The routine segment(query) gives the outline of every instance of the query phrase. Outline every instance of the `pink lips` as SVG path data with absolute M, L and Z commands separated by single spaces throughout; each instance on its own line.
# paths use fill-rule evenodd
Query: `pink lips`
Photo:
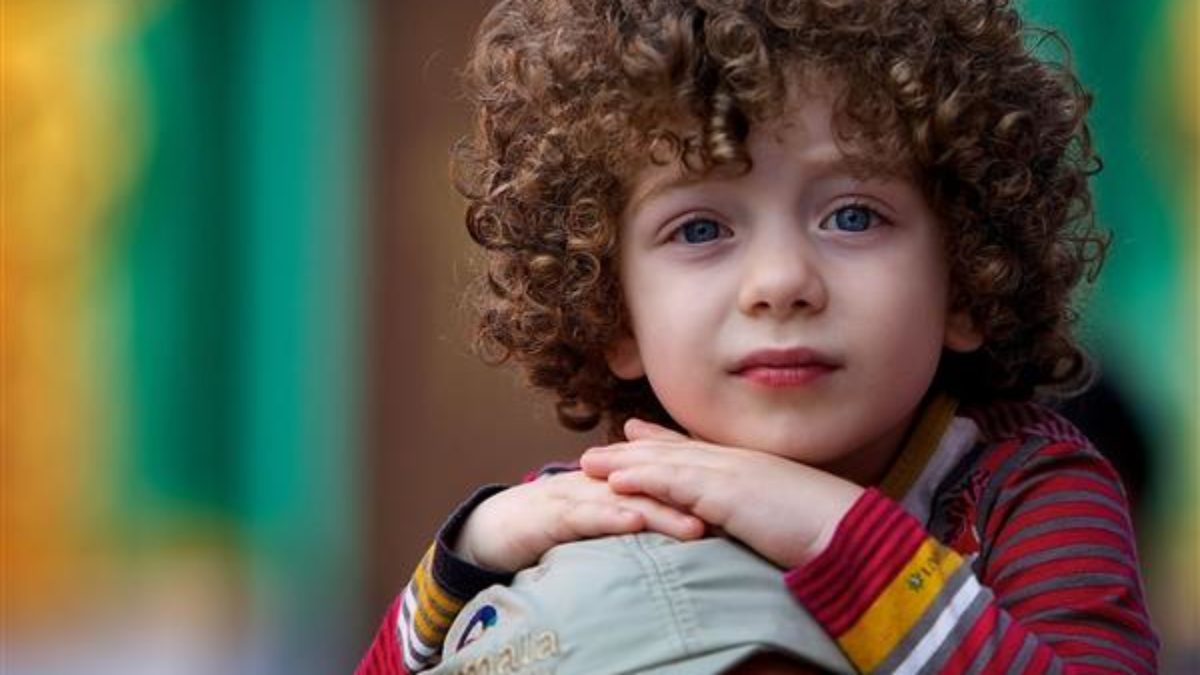
M 770 349 L 757 351 L 740 360 L 731 371 L 735 374 L 759 385 L 770 387 L 796 387 L 808 384 L 826 375 L 836 369 L 838 365 L 827 357 L 807 348 L 792 348 L 790 349 Z

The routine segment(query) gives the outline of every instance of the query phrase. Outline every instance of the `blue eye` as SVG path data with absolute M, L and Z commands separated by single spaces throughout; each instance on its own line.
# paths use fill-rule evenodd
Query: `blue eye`
M 696 218 L 685 223 L 677 230 L 676 237 L 680 237 L 689 244 L 699 244 L 711 242 L 721 237 L 723 229 L 721 225 L 712 219 L 704 218 Z
M 832 216 L 832 224 L 835 229 L 845 232 L 864 232 L 874 224 L 878 216 L 872 209 L 861 205 L 849 205 L 837 209 Z

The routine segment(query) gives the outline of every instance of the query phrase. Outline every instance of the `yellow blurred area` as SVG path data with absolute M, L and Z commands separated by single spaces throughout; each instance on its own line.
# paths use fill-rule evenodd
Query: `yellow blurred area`
M 1 79 L 2 83 L 0 184 L 3 261 L 0 270 L 3 308 L 2 353 L 3 423 L 0 427 L 0 444 L 4 449 L 0 481 L 4 617 L 24 622 L 46 618 L 95 587 L 112 563 L 104 529 L 104 453 L 120 433 L 108 412 L 121 393 L 113 371 L 115 354 L 106 353 L 108 326 L 95 314 L 92 294 L 105 257 L 99 254 L 113 208 L 133 184 L 147 132 L 135 69 L 111 67 L 121 57 L 119 45 L 146 18 L 152 5 L 146 2 L 46 0 L 3 0 Z
M 1177 183 L 1172 188 L 1179 201 L 1176 207 L 1180 216 L 1182 238 L 1189 249 L 1182 274 L 1189 306 L 1182 308 L 1189 318 L 1186 322 L 1194 351 L 1200 338 L 1200 44 L 1200 1 L 1174 2 L 1165 18 L 1171 78 L 1168 85 L 1173 135 L 1184 144 L 1171 155 L 1178 159 Z M 1194 408 L 1200 404 L 1200 359 L 1194 352 L 1192 360 L 1196 371 L 1187 375 L 1192 409 L 1185 442 L 1190 451 L 1178 455 L 1185 465 L 1179 468 L 1185 476 L 1182 482 L 1188 495 L 1184 502 L 1184 512 L 1174 519 L 1175 524 L 1156 545 L 1166 560 L 1165 571 L 1170 583 L 1170 591 L 1155 599 L 1153 607 L 1165 640 L 1170 646 L 1185 645 L 1194 653 L 1200 652 L 1200 498 L 1196 495 L 1200 486 L 1200 410 Z
M 1175 106 L 1174 112 L 1180 130 L 1189 144 L 1188 152 L 1181 153 L 1191 164 L 1191 179 L 1196 179 L 1197 154 L 1200 150 L 1200 45 L 1196 42 L 1200 34 L 1200 2 L 1177 2 L 1172 4 L 1165 23 L 1170 46 L 1169 63 L 1173 77 L 1170 85 Z M 1193 200 L 1198 195 L 1193 191 Z

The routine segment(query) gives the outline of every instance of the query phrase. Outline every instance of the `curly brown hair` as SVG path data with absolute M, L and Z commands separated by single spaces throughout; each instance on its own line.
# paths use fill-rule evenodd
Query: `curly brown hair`
M 1039 393 L 1078 389 L 1091 373 L 1088 361 L 1073 336 L 1072 290 L 1098 272 L 1109 240 L 1095 225 L 1087 179 L 1099 166 L 1084 119 L 1091 100 L 1068 66 L 1035 57 L 1029 37 L 1055 40 L 1053 33 L 1029 30 L 1006 0 L 508 0 L 499 3 L 483 22 L 465 76 L 476 111 L 474 135 L 455 149 L 456 185 L 469 202 L 465 224 L 484 252 L 486 272 L 476 290 L 480 314 L 475 346 L 489 362 L 516 361 L 533 386 L 556 394 L 559 420 L 573 430 L 591 429 L 607 414 L 613 436 L 630 415 L 672 424 L 645 381 L 620 381 L 609 371 L 604 350 L 627 328 L 616 264 L 618 223 L 635 172 L 649 163 L 681 160 L 690 171 L 704 172 L 718 165 L 750 166 L 743 143 L 752 123 L 780 114 L 789 74 L 814 72 L 840 85 L 833 115 L 838 136 L 855 158 L 888 157 L 914 177 L 944 227 L 953 309 L 967 312 L 984 336 L 984 347 L 969 354 L 946 354 L 939 368 L 940 386 L 963 399 L 1028 398 Z

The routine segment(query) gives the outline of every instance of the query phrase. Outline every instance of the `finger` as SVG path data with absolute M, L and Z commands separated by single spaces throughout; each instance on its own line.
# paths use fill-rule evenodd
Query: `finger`
M 584 452 L 580 459 L 580 466 L 584 474 L 594 479 L 599 479 L 602 483 L 611 471 L 634 462 L 639 458 L 650 459 L 636 453 L 628 454 L 638 449 L 636 445 L 626 442 L 609 444 L 608 445 L 590 448 Z M 660 460 L 663 455 L 659 455 Z
M 737 506 L 723 473 L 695 466 L 640 465 L 612 472 L 608 478 L 608 484 L 614 491 L 624 494 L 642 494 L 667 504 L 697 517 L 709 526 L 725 527 Z
M 590 478 L 602 481 L 607 478 L 609 472 L 613 470 L 614 466 L 609 456 L 611 453 L 605 449 L 600 448 L 587 450 L 580 458 L 580 466 L 585 475 Z
M 571 503 L 562 513 L 560 517 L 552 519 L 549 535 L 556 543 L 561 543 L 602 536 L 637 532 L 644 529 L 645 521 L 641 513 L 634 509 L 626 508 L 616 504 L 593 501 L 579 501 Z
M 655 531 L 682 540 L 695 539 L 704 536 L 706 525 L 701 519 L 646 496 L 623 496 L 617 496 L 623 508 L 639 512 L 643 518 L 646 530 Z
M 632 441 L 646 439 L 671 440 L 689 440 L 687 436 L 660 425 L 636 418 L 629 418 L 624 425 L 624 431 L 628 440 Z
M 586 475 L 596 478 L 606 478 L 613 471 L 645 464 L 650 464 L 681 467 L 692 466 L 720 470 L 730 459 L 715 453 L 707 446 L 694 442 L 681 443 L 656 440 L 641 440 L 589 449 L 581 456 L 580 463 Z
M 641 464 L 613 470 L 608 476 L 607 482 L 611 489 L 620 494 L 642 494 L 675 507 L 680 510 L 695 514 L 703 518 L 704 514 L 696 513 L 695 509 L 710 482 L 710 472 L 692 467 L 673 466 L 650 464 Z
M 558 508 L 563 514 L 577 502 L 593 502 L 605 504 L 635 512 L 641 516 L 643 529 L 653 530 L 680 539 L 694 539 L 704 534 L 705 524 L 699 518 L 644 495 L 620 495 L 613 491 L 606 481 L 589 478 L 577 472 L 572 474 L 564 474 L 560 480 L 555 481 L 552 498 L 558 503 Z M 561 537 L 599 536 L 603 534 L 620 534 L 628 531 L 623 522 L 618 522 L 614 525 L 581 525 L 585 531 L 599 533 L 585 535 L 576 533 L 574 529 L 569 529 L 553 534 L 556 541 L 562 541 Z M 584 512 L 576 515 L 590 517 L 590 513 Z

